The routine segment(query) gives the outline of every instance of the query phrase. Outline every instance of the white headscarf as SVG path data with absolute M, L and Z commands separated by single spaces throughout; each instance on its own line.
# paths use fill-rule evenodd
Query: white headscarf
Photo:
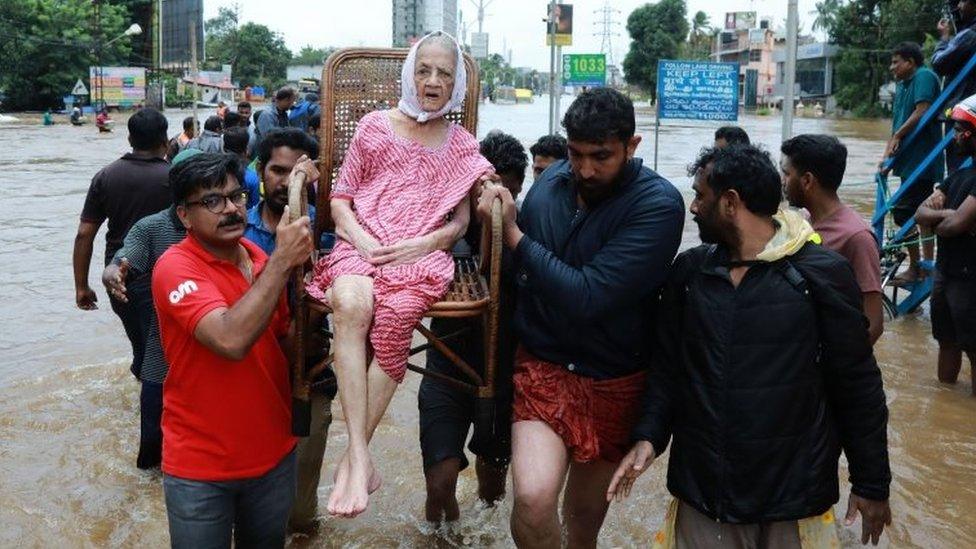
M 462 50 L 455 39 L 450 35 L 442 31 L 436 31 L 425 36 L 412 47 L 403 66 L 401 76 L 401 96 L 398 107 L 403 113 L 421 123 L 441 117 L 450 112 L 460 110 L 466 93 L 466 72 Z M 454 84 L 452 96 L 442 109 L 432 113 L 422 110 L 414 78 L 417 53 L 424 41 L 435 35 L 441 35 L 449 38 L 455 47 L 457 60 L 454 75 Z

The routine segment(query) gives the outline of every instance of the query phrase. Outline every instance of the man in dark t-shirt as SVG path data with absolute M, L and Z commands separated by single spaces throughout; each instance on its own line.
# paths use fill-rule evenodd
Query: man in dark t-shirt
M 966 353 L 971 365 L 976 365 L 976 237 L 972 234 L 976 226 L 976 170 L 971 167 L 954 171 L 932 196 L 919 207 L 915 217 L 919 225 L 933 228 L 938 238 L 935 278 L 931 299 L 931 312 L 933 336 L 939 343 L 938 376 L 941 382 L 955 383 L 961 368 L 962 352 Z M 969 157 L 976 156 L 976 94 L 954 107 L 951 117 L 954 124 L 956 149 Z M 976 396 L 976 369 L 972 381 L 972 391 Z
M 168 123 L 162 114 L 153 109 L 146 108 L 135 113 L 128 121 L 129 141 L 132 151 L 104 168 L 95 175 L 89 188 L 82 211 L 78 231 L 75 239 L 72 257 L 77 307 L 84 310 L 95 310 L 97 298 L 89 284 L 88 277 L 95 237 L 103 222 L 108 221 L 104 259 L 107 265 L 120 247 L 130 228 L 141 218 L 167 208 L 172 202 L 168 181 L 169 164 L 166 160 Z M 132 372 L 138 378 L 141 365 L 144 338 L 134 308 L 110 296 L 111 306 L 122 322 L 133 349 Z

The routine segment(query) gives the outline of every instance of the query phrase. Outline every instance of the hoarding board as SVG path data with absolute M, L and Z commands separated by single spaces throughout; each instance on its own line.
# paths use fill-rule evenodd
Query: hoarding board
M 95 67 L 90 67 L 91 97 L 92 103 L 104 100 L 106 106 L 117 107 L 130 107 L 144 104 L 146 99 L 146 69 L 142 67 Z

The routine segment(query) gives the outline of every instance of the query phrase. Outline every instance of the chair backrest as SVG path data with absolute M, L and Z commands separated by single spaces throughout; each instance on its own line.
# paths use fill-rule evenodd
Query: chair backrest
M 321 97 L 320 155 L 319 162 L 321 174 L 316 201 L 315 242 L 320 242 L 319 235 L 334 228 L 328 202 L 332 184 L 340 170 L 347 150 L 360 120 L 367 114 L 376 110 L 396 108 L 400 97 L 402 68 L 408 53 L 408 49 L 348 48 L 337 51 L 329 57 L 323 70 Z M 468 87 L 461 112 L 447 114 L 448 119 L 461 125 L 472 134 L 476 135 L 480 86 L 477 63 L 466 53 L 464 57 Z

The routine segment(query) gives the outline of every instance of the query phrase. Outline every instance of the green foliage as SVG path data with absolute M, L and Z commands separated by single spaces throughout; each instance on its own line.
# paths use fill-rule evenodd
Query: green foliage
M 923 44 L 927 59 L 934 47 L 932 35 L 941 16 L 944 0 L 821 0 L 816 5 L 816 17 L 813 28 L 826 31 L 831 42 L 841 46 L 842 52 L 835 61 L 836 97 L 839 106 L 859 116 L 871 116 L 880 113 L 878 90 L 882 84 L 892 79 L 888 71 L 891 49 L 900 42 L 911 41 Z
M 272 89 L 285 82 L 286 68 L 292 58 L 292 54 L 285 45 L 282 37 L 264 25 L 252 23 L 239 24 L 237 12 L 227 8 L 220 8 L 217 16 L 205 22 L 206 42 L 206 60 L 208 65 L 218 66 L 229 63 L 232 67 L 232 77 L 242 87 L 250 85 L 259 85 Z
M 646 90 L 656 101 L 657 64 L 660 59 L 673 59 L 679 57 L 689 31 L 689 24 L 686 18 L 686 6 L 684 0 L 661 0 L 655 4 L 646 4 L 633 11 L 629 16 L 627 22 L 627 30 L 631 38 L 630 48 L 623 62 L 623 67 L 627 82 Z
M 712 39 L 719 30 L 711 27 L 708 15 L 702 11 L 697 11 L 690 21 L 691 30 L 685 48 L 683 57 L 688 59 L 699 60 L 705 60 L 709 59 L 712 48 Z
M 3 107 L 15 110 L 61 108 L 61 97 L 69 93 L 79 78 L 88 83 L 89 65 L 95 65 L 100 48 L 103 65 L 126 65 L 131 50 L 129 37 L 122 38 L 105 47 L 98 46 L 122 34 L 130 23 L 127 7 L 108 3 L 101 5 L 100 29 L 94 26 L 91 0 L 1 0 L 0 8 L 0 88 L 7 96 Z
M 315 48 L 310 45 L 305 45 L 291 60 L 289 65 L 322 65 L 325 61 L 337 48 Z

